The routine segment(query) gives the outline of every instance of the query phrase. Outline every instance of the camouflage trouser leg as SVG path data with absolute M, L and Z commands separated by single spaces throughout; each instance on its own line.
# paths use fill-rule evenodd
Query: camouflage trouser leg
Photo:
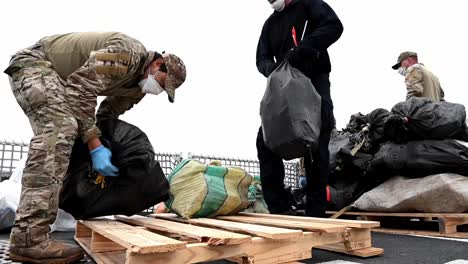
M 48 239 L 49 225 L 55 221 L 58 208 L 58 200 L 64 176 L 67 170 L 72 148 L 78 133 L 78 125 L 66 101 L 62 84 L 60 78 L 49 62 L 44 59 L 28 57 L 21 60 L 21 69 L 14 73 L 11 80 L 12 89 L 19 104 L 28 117 L 35 135 L 31 141 L 27 160 L 22 179 L 22 189 L 20 201 L 11 235 L 11 245 L 19 247 L 29 247 Z

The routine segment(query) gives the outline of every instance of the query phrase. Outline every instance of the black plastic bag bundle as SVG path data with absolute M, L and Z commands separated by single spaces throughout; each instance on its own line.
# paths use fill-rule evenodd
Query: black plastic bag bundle
M 315 89 L 309 78 L 292 66 L 285 60 L 270 76 L 267 83 L 267 88 L 261 102 L 260 111 L 264 140 L 267 147 L 286 160 L 303 157 L 310 148 L 315 149 L 317 146 L 321 125 L 321 98 Z
M 386 134 L 389 139 L 395 142 L 400 143 L 412 140 L 433 139 L 442 139 L 454 137 L 461 133 L 466 127 L 466 116 L 465 107 L 460 104 L 445 102 L 434 102 L 427 98 L 421 98 L 413 97 L 404 102 L 399 103 L 392 108 L 391 114 L 388 118 L 384 128 Z
M 376 154 L 370 164 L 368 173 L 376 177 L 380 177 L 391 176 L 399 175 L 411 177 L 421 177 L 441 173 L 453 173 L 468 176 L 468 148 L 455 140 L 446 139 L 448 140 L 433 140 L 411 141 L 405 144 L 398 144 L 392 143 L 384 144 Z
M 385 134 L 384 130 L 385 124 L 390 113 L 390 112 L 385 109 L 379 108 L 374 110 L 370 113 L 366 115 L 359 113 L 351 116 L 350 121 L 347 126 L 346 131 L 351 132 L 350 140 L 354 143 L 353 154 L 360 150 L 367 153 L 374 153 L 378 147 L 381 142 L 385 141 Z
M 332 131 L 329 145 L 330 161 L 330 183 L 334 183 L 338 181 L 343 181 L 354 182 L 359 180 L 368 168 L 370 162 L 373 158 L 372 154 L 360 152 L 353 153 L 354 142 L 352 144 L 351 138 L 354 134 L 348 132 L 336 131 Z
M 337 173 L 342 170 L 342 166 L 343 162 L 340 157 L 339 154 L 342 149 L 348 149 L 352 148 L 352 143 L 350 140 L 351 133 L 342 131 L 332 130 L 329 145 L 329 156 L 330 172 Z
M 330 201 L 327 206 L 327 209 L 337 211 L 347 206 L 352 202 L 357 199 L 355 192 L 358 186 L 358 182 L 338 182 L 330 185 Z
M 168 198 L 169 186 L 166 178 L 159 164 L 155 159 L 155 153 L 146 135 L 138 128 L 121 120 L 113 119 L 105 119 L 97 123 L 103 134 L 101 138 L 102 143 L 112 151 L 112 163 L 119 168 L 119 177 L 105 177 L 106 185 L 103 189 L 101 184 L 95 184 L 96 176 L 92 169 L 92 164 L 90 155 L 86 145 L 78 138 L 75 143 L 70 160 L 70 164 L 63 185 L 60 195 L 59 207 L 71 214 L 77 219 L 83 219 L 116 214 L 131 215 L 138 213 Z

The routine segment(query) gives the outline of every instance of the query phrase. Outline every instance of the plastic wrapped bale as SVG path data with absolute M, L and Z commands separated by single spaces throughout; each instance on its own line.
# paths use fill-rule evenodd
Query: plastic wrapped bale
M 113 119 L 106 119 L 98 122 L 98 126 L 102 132 L 101 142 L 112 151 L 112 163 L 119 168 L 119 177 L 105 177 L 105 183 L 96 184 L 96 175 L 92 168 L 91 158 L 87 147 L 80 138 L 77 139 L 73 148 L 68 169 L 60 195 L 59 206 L 77 219 L 83 219 L 116 214 L 131 215 L 138 213 L 168 198 L 169 186 L 164 174 L 159 164 L 155 159 L 155 153 L 146 135 L 138 128 L 121 120 Z
M 285 160 L 289 160 L 303 157 L 309 148 L 316 149 L 321 127 L 321 98 L 315 89 L 309 78 L 292 66 L 286 60 L 268 77 L 267 88 L 261 102 L 260 111 L 263 135 L 266 146 Z
M 232 167 L 228 168 L 224 167 L 218 162 L 212 163 L 214 165 L 207 165 L 195 160 L 186 159 L 177 165 L 168 177 L 170 188 L 170 198 L 165 203 L 167 207 L 180 216 L 186 218 L 209 217 L 214 217 L 220 215 L 227 215 L 234 214 L 248 207 L 249 203 L 248 195 L 249 187 L 252 181 L 252 177 L 242 169 Z
M 413 97 L 404 102 L 399 103 L 392 108 L 391 114 L 388 118 L 384 128 L 386 136 L 391 140 L 397 143 L 402 143 L 412 140 L 435 139 L 443 139 L 456 137 L 466 129 L 466 116 L 465 107 L 460 104 L 445 102 L 434 102 L 430 99 L 426 98 L 419 98 Z
M 352 205 L 360 210 L 378 212 L 404 212 L 447 213 L 461 213 L 468 212 L 468 177 L 455 174 L 445 173 L 443 174 L 432 175 L 422 178 L 416 178 L 394 177 L 384 183 L 364 194 Z

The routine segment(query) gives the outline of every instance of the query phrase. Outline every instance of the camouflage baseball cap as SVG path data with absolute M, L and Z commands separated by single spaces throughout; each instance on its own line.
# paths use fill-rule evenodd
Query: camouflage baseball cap
M 167 76 L 165 84 L 165 89 L 168 95 L 170 103 L 173 103 L 175 98 L 175 89 L 181 86 L 184 82 L 186 78 L 186 69 L 185 65 L 181 59 L 173 54 L 167 53 L 163 53 L 162 56 L 167 69 Z
M 396 64 L 391 67 L 395 70 L 397 70 L 399 68 L 402 61 L 409 57 L 417 57 L 417 53 L 409 51 L 405 51 L 407 52 L 402 52 L 399 56 Z

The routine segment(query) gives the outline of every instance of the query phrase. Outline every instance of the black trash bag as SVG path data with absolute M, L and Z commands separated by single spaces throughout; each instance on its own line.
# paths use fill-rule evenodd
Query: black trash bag
M 315 150 L 317 146 L 321 127 L 321 98 L 315 89 L 309 78 L 292 66 L 285 60 L 270 76 L 267 83 L 267 88 L 261 102 L 260 111 L 264 140 L 267 147 L 284 159 L 287 160 L 303 157 L 309 149 Z
M 378 148 L 380 143 L 384 142 L 385 138 L 384 127 L 390 112 L 385 109 L 379 108 L 374 110 L 370 113 L 366 115 L 359 113 L 351 116 L 350 121 L 347 126 L 346 131 L 353 133 L 350 138 L 351 142 L 355 144 L 352 151 L 354 153 L 360 151 L 373 154 Z
M 411 141 L 405 144 L 398 144 L 392 143 L 384 144 L 376 154 L 370 164 L 368 174 L 377 177 L 384 177 L 378 182 L 383 182 L 390 176 L 400 175 L 410 177 L 424 177 L 430 175 L 441 173 L 453 173 L 468 176 L 468 148 L 455 140 L 448 139 L 446 140 L 433 140 Z
M 373 158 L 373 155 L 359 151 L 357 152 L 352 152 L 355 146 L 351 139 L 355 134 L 347 132 L 336 131 L 332 131 L 329 147 L 330 157 L 330 165 L 329 169 L 330 175 L 329 183 L 334 183 L 338 181 L 347 181 L 352 182 L 359 181 L 362 176 L 368 168 L 370 162 Z
M 351 133 L 342 131 L 332 130 L 329 145 L 329 164 L 330 180 L 333 181 L 342 175 L 344 167 L 344 162 L 340 153 L 342 149 L 350 149 L 353 147 L 353 143 L 350 140 Z
M 343 175 L 337 180 L 355 181 L 359 181 L 369 168 L 370 163 L 373 159 L 375 155 L 358 151 L 360 152 L 353 153 L 353 149 L 347 147 L 343 147 L 338 154 L 338 159 L 341 161 L 343 169 Z
M 347 131 L 351 133 L 357 133 L 361 131 L 362 127 L 366 125 L 367 121 L 367 116 L 362 114 L 363 113 L 358 113 L 351 115 L 350 120 L 346 126 L 345 132 L 346 131 Z
M 358 182 L 348 182 L 338 182 L 330 186 L 330 201 L 327 207 L 328 210 L 338 211 L 347 206 L 357 199 L 355 192 L 358 186 Z
M 369 133 L 370 143 L 371 147 L 368 148 L 370 152 L 373 149 L 378 148 L 378 145 L 386 140 L 384 130 L 386 121 L 390 114 L 388 110 L 380 108 L 378 108 L 373 111 L 367 115 L 368 117 L 368 122 L 370 125 L 369 129 Z
M 60 195 L 59 207 L 71 214 L 76 219 L 83 219 L 116 214 L 131 215 L 138 213 L 168 198 L 169 184 L 159 164 L 155 159 L 155 154 L 153 148 L 146 135 L 138 128 L 121 120 L 113 119 L 106 119 L 98 122 L 98 126 L 102 132 L 101 143 L 112 151 L 112 163 L 119 168 L 119 177 L 105 177 L 106 185 L 103 189 L 100 184 L 95 183 L 96 175 L 92 169 L 92 164 L 90 155 L 86 145 L 78 138 L 74 145 L 69 166 Z
M 435 139 L 444 139 L 453 137 L 462 132 L 466 127 L 466 116 L 465 107 L 460 104 L 445 102 L 434 102 L 430 99 L 413 97 L 404 102 L 399 103 L 392 108 L 391 114 L 388 118 L 384 128 L 385 133 L 389 140 L 399 143 L 403 143 L 412 140 Z
M 453 136 L 453 139 L 457 139 L 463 141 L 468 142 L 468 128 L 465 122 L 465 125 L 460 132 Z

